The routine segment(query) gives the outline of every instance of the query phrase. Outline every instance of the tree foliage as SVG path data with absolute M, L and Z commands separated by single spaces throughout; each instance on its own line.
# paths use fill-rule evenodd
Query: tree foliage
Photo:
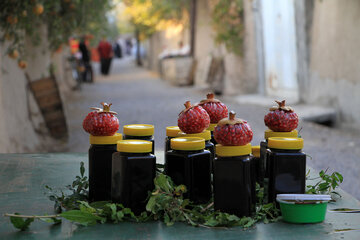
M 58 49 L 62 44 L 67 42 L 70 37 L 76 34 L 78 35 L 86 33 L 90 33 L 94 35 L 98 34 L 102 34 L 102 30 L 106 29 L 107 25 L 106 13 L 111 7 L 111 0 L 33 0 L 25 1 L 3 0 L 0 3 L 0 17 L 1 41 L 8 41 L 9 45 L 8 52 L 9 54 L 16 49 L 23 57 L 26 53 L 24 46 L 26 37 L 29 37 L 35 45 L 40 44 L 43 36 L 39 30 L 44 25 L 47 29 L 47 38 L 49 43 L 48 47 L 52 50 Z
M 125 13 L 129 15 L 131 23 L 138 29 L 139 29 L 142 35 L 148 36 L 152 34 L 156 31 L 164 29 L 170 25 L 176 23 L 187 23 L 190 0 L 174 0 L 170 1 L 166 0 L 123 0 L 127 7 Z
M 215 40 L 219 43 L 223 43 L 226 47 L 229 52 L 232 52 L 238 55 L 242 55 L 243 51 L 243 41 L 245 29 L 244 24 L 244 17 L 243 0 L 210 0 L 212 7 L 212 12 L 213 26 L 216 33 Z

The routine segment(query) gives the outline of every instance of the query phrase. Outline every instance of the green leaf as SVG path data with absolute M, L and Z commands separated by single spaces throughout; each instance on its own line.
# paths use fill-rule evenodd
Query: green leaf
M 59 224 L 63 221 L 61 219 L 55 218 L 39 218 L 40 220 L 45 222 L 54 224 L 55 225 Z
M 96 209 L 103 209 L 106 205 L 110 203 L 109 201 L 96 201 L 98 202 L 94 202 L 90 203 L 90 206 Z
M 122 221 L 124 217 L 124 213 L 122 211 L 118 211 L 116 214 L 117 219 L 118 221 Z
M 211 218 L 207 219 L 207 220 L 204 224 L 204 225 L 212 227 L 216 226 L 220 223 L 214 218 Z
M 181 205 L 182 208 L 184 208 L 189 205 L 190 201 L 189 199 L 184 199 Z
M 150 212 L 155 213 L 154 206 L 155 208 L 157 196 L 151 196 L 149 200 L 148 201 L 148 202 L 146 206 L 146 210 Z
M 84 212 L 95 213 L 96 211 L 96 209 L 90 206 L 88 202 L 82 201 L 78 201 L 80 204 L 80 211 Z
M 164 215 L 164 223 L 168 226 L 170 226 L 174 224 L 173 220 L 172 222 L 168 214 L 166 212 Z
M 27 230 L 30 225 L 34 220 L 33 218 L 27 218 L 25 221 L 23 218 L 19 217 L 10 217 L 10 220 L 14 227 L 23 231 Z M 19 213 L 15 213 L 15 215 L 20 215 Z
M 238 221 L 241 219 L 235 215 L 228 215 L 227 218 L 227 220 L 232 221 Z
M 155 185 L 158 186 L 158 187 L 166 192 L 171 192 L 172 188 L 172 187 L 169 182 L 169 178 L 165 175 L 163 174 L 161 174 L 157 176 L 154 180 Z
M 60 214 L 60 216 L 70 221 L 74 222 L 87 226 L 96 224 L 97 220 L 102 220 L 102 218 L 91 213 L 85 212 L 83 212 L 79 210 L 69 210 L 71 211 L 64 212 Z
M 80 165 L 80 171 L 81 177 L 83 177 L 85 173 L 85 171 L 84 162 L 81 162 Z

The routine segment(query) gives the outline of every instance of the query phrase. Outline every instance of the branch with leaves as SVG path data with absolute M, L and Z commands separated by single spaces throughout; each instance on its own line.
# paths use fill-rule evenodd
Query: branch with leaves
M 62 44 L 67 43 L 69 38 L 74 35 L 85 34 L 91 33 L 95 35 L 105 33 L 101 32 L 108 27 L 108 22 L 106 16 L 106 12 L 112 8 L 111 0 L 90 0 L 86 1 L 70 0 L 62 0 L 42 1 L 38 0 L 26 1 L 0 0 L 0 28 L 2 35 L 0 35 L 0 42 L 7 42 L 7 53 L 10 58 L 17 59 L 20 68 L 26 68 L 26 61 L 24 61 L 27 55 L 25 45 L 26 39 L 30 39 L 34 46 L 45 43 L 43 37 L 47 38 L 49 44 L 48 48 L 52 51 L 59 50 Z M 47 37 L 40 30 L 44 25 L 47 30 Z
M 311 180 L 315 180 L 320 179 L 313 185 L 307 185 L 307 189 L 306 193 L 311 194 L 334 194 L 338 196 L 342 196 L 337 192 L 335 190 L 343 181 L 343 176 L 338 172 L 334 172 L 330 174 L 327 174 L 327 173 L 329 169 L 328 167 L 325 171 L 321 170 L 319 173 L 319 177 L 312 179 L 308 179 Z M 309 175 L 309 171 L 307 175 Z
M 256 190 L 258 202 L 256 205 L 256 211 L 252 217 L 244 217 L 240 218 L 234 215 L 214 210 L 214 203 L 212 199 L 208 204 L 196 205 L 183 197 L 187 190 L 185 185 L 175 185 L 171 179 L 162 173 L 163 165 L 157 164 L 157 177 L 154 179 L 155 189 L 150 193 L 147 201 L 146 210 L 139 215 L 135 215 L 130 208 L 126 208 L 121 204 L 104 201 L 89 203 L 87 199 L 88 189 L 88 180 L 85 174 L 84 162 L 80 163 L 80 176 L 76 176 L 76 178 L 71 185 L 66 186 L 65 190 L 56 191 L 52 188 L 46 185 L 46 189 L 50 191 L 49 199 L 54 202 L 55 211 L 59 213 L 55 215 L 35 215 L 5 214 L 4 216 L 9 217 L 12 224 L 17 228 L 21 230 L 26 230 L 35 219 L 55 224 L 61 223 L 61 219 L 65 219 L 86 226 L 93 225 L 99 223 L 117 223 L 126 221 L 137 222 L 143 222 L 156 220 L 164 222 L 167 226 L 171 226 L 176 222 L 183 222 L 193 226 L 212 228 L 219 228 L 239 226 L 245 229 L 253 226 L 258 222 L 262 222 L 266 223 L 275 222 L 280 219 L 280 211 L 274 203 L 270 203 L 264 204 L 264 189 L 257 183 Z M 327 175 L 326 170 L 319 173 L 321 180 L 313 186 L 309 185 L 310 193 L 325 193 L 322 191 L 333 191 L 343 179 L 341 175 L 336 172 L 331 175 Z
M 210 4 L 212 11 L 212 15 L 213 27 L 216 33 L 215 40 L 219 43 L 223 43 L 226 47 L 227 50 L 241 56 L 243 53 L 243 46 L 245 31 L 244 19 L 244 15 L 243 0 L 229 0 L 225 1 L 219 0 L 210 0 Z

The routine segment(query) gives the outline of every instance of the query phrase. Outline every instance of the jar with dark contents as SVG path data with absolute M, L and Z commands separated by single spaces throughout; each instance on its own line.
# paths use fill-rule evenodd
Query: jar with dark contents
M 129 125 L 125 125 L 123 128 L 123 132 L 124 136 L 123 138 L 124 140 L 133 139 L 151 141 L 152 143 L 152 152 L 150 153 L 154 154 L 155 150 L 154 131 L 154 125 L 144 124 L 131 124 Z
M 165 148 L 165 153 L 169 150 L 171 150 L 170 144 L 170 140 L 173 138 L 178 137 L 178 136 L 181 131 L 178 126 L 169 126 L 167 127 L 166 128 Z
M 187 191 L 184 195 L 184 198 L 188 198 L 196 204 L 202 203 L 206 203 L 210 200 L 212 195 L 211 186 L 211 173 L 210 169 L 211 153 L 203 148 L 205 148 L 205 141 L 203 138 L 193 137 L 179 137 L 171 139 L 171 150 L 167 151 L 165 156 L 165 172 L 174 182 L 177 185 L 183 184 L 187 187 Z
M 210 123 L 210 125 L 207 130 L 209 130 L 211 133 L 211 140 L 210 140 L 214 145 L 214 147 L 217 143 L 215 139 L 213 134 L 214 128 L 215 128 L 217 124 L 216 123 L 214 124 L 215 123 Z
M 117 146 L 117 141 L 122 140 L 122 134 L 118 133 L 112 136 L 92 136 L 91 134 L 89 139 L 91 145 L 88 152 L 89 162 L 89 201 L 107 201 L 111 200 L 111 185 L 112 163 L 112 154 L 116 152 Z
M 255 191 L 254 186 L 251 181 L 251 145 L 249 144 L 242 146 L 225 146 L 218 144 L 216 146 L 216 157 L 214 161 L 214 209 L 237 215 L 238 217 L 249 216 L 255 211 L 255 205 L 252 196 Z
M 256 182 L 260 184 L 262 187 L 263 183 L 263 175 L 264 177 L 263 167 L 260 163 L 260 147 L 259 145 L 257 146 L 252 146 L 252 155 L 253 159 L 252 164 L 252 171 Z
M 208 130 L 204 130 L 203 132 L 199 133 L 190 134 L 182 133 L 184 132 L 179 133 L 179 137 L 196 137 L 203 138 L 205 141 L 205 150 L 207 150 L 211 152 L 211 163 L 210 161 L 211 168 L 212 170 L 213 159 L 214 161 L 215 155 L 215 149 L 214 145 L 211 141 L 211 132 Z
M 273 137 L 287 137 L 294 138 L 298 137 L 298 131 L 296 130 L 294 130 L 290 132 L 275 132 L 269 129 L 267 129 L 264 133 L 265 140 L 262 140 L 260 144 L 260 163 L 263 169 L 264 175 L 264 179 L 265 177 L 267 182 L 269 175 L 269 168 L 267 160 L 267 155 L 266 157 L 268 146 L 268 138 Z
M 306 169 L 306 154 L 302 151 L 303 145 L 303 138 L 290 138 L 272 137 L 268 139 L 268 147 L 267 154 L 269 165 L 269 177 L 268 198 L 268 202 L 275 202 L 277 194 L 283 194 L 287 193 L 292 194 L 303 194 L 305 191 Z
M 152 149 L 152 142 L 141 140 L 122 140 L 117 143 L 117 152 L 113 154 L 112 167 L 112 185 L 111 198 L 113 202 L 120 203 L 129 208 L 136 214 L 139 214 L 145 210 L 147 197 L 149 192 L 153 191 L 154 187 L 154 183 L 156 163 L 156 157 L 151 153 Z
M 263 184 L 263 177 L 260 176 L 263 176 L 262 168 L 260 166 L 260 146 L 252 146 L 252 157 L 250 162 L 251 168 L 251 173 L 252 193 L 252 197 L 253 203 L 256 203 L 257 200 L 256 195 L 256 183 L 258 183 L 261 187 Z

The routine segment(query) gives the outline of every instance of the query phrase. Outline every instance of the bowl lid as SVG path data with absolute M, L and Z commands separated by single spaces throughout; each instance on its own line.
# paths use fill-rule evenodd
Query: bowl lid
M 279 201 L 293 200 L 296 201 L 330 201 L 332 196 L 328 195 L 308 194 L 278 194 L 276 200 Z

